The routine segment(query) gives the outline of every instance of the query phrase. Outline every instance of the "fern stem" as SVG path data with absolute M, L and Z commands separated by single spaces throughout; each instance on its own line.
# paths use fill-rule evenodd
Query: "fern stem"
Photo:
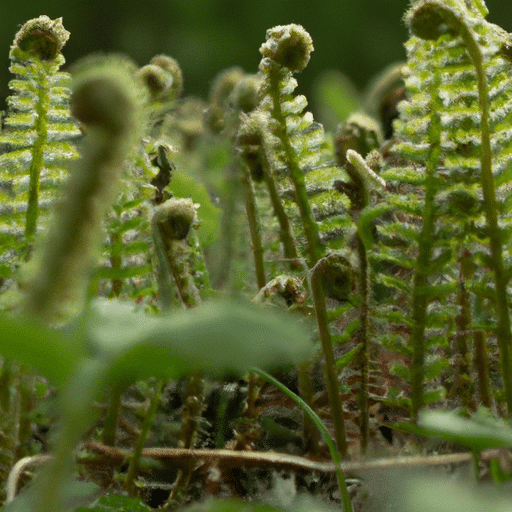
M 284 256 L 291 261 L 290 265 L 293 271 L 300 268 L 299 257 L 297 252 L 296 245 L 289 219 L 285 211 L 281 198 L 278 193 L 277 188 L 268 163 L 268 159 L 265 150 L 263 150 L 264 156 L 262 157 L 266 163 L 264 166 L 264 179 L 268 189 L 271 202 L 280 227 L 280 237 L 283 248 Z
M 256 277 L 258 290 L 264 287 L 266 283 L 265 269 L 263 257 L 264 251 L 261 233 L 261 226 L 258 213 L 254 189 L 249 170 L 244 166 L 242 182 L 246 191 L 245 204 L 245 208 L 248 221 L 251 238 Z
M 365 453 L 368 445 L 369 425 L 369 324 L 369 318 L 370 308 L 369 304 L 370 294 L 369 269 L 368 260 L 365 246 L 361 237 L 357 233 L 356 240 L 360 266 L 359 279 L 360 296 L 362 301 L 361 308 L 361 338 L 362 350 L 360 355 L 361 359 L 361 378 L 360 403 L 360 417 L 361 449 L 362 453 Z
M 131 457 L 127 477 L 124 486 L 125 489 L 131 497 L 135 497 L 137 494 L 137 489 L 135 481 L 138 471 L 143 448 L 148 436 L 156 413 L 159 405 L 162 392 L 167 382 L 166 378 L 157 382 L 153 395 L 151 398 L 149 408 L 145 415 L 141 430 L 141 433 L 138 439 L 133 453 Z
M 110 260 L 112 267 L 112 271 L 120 270 L 122 266 L 122 258 L 121 254 L 123 247 L 122 235 L 118 232 L 111 232 L 111 251 Z M 112 288 L 110 293 L 109 298 L 119 297 L 122 289 L 123 280 L 118 278 L 111 279 L 111 284 Z
M 312 383 L 308 370 L 311 365 L 311 362 L 305 362 L 300 365 L 298 369 L 298 376 L 299 392 L 300 396 L 309 407 L 314 411 L 314 396 Z M 306 452 L 317 453 L 319 446 L 319 433 L 314 424 L 307 414 L 304 412 L 304 423 L 303 427 L 304 447 Z
M 123 387 L 118 387 L 111 390 L 109 404 L 105 418 L 102 435 L 102 443 L 108 446 L 115 446 L 118 423 L 122 397 L 123 392 L 125 388 Z
M 291 143 L 286 124 L 286 117 L 282 110 L 280 99 L 280 85 L 281 75 L 284 71 L 280 69 L 277 65 L 269 65 L 267 71 L 269 75 L 269 93 L 273 102 L 271 113 L 272 118 L 278 122 L 279 127 L 275 134 L 279 139 L 282 145 L 289 174 L 291 180 L 295 189 L 295 199 L 297 203 L 304 230 L 307 243 L 310 267 L 313 267 L 322 256 L 323 250 L 319 236 L 318 226 L 314 218 L 309 203 L 305 183 L 304 175 L 300 167 L 298 156 Z
M 413 322 L 411 337 L 411 344 L 413 351 L 413 362 L 410 370 L 411 392 L 411 415 L 413 422 L 417 420 L 419 410 L 424 402 L 424 391 L 423 387 L 425 371 L 425 343 L 424 338 L 426 329 L 428 300 L 427 295 L 429 273 L 428 269 L 432 256 L 435 227 L 435 215 L 436 173 L 441 151 L 441 125 L 440 114 L 442 103 L 438 93 L 440 81 L 440 74 L 436 73 L 430 85 L 431 108 L 430 125 L 428 132 L 428 139 L 430 147 L 426 167 L 425 193 L 422 228 L 418 238 L 418 249 L 413 284 L 412 312 Z
M 184 404 L 181 413 L 183 419 L 179 436 L 180 446 L 187 449 L 194 448 L 199 427 L 204 400 L 204 378 L 199 374 L 189 376 L 184 398 Z M 190 461 L 186 468 L 179 471 L 168 499 L 163 507 L 163 510 L 168 510 L 173 507 L 180 498 L 186 491 L 195 466 L 194 462 Z
M 44 164 L 44 149 L 47 143 L 47 129 L 48 119 L 47 115 L 50 103 L 48 77 L 40 70 L 39 75 L 38 100 L 35 107 L 36 113 L 35 129 L 37 136 L 32 149 L 32 158 L 29 171 L 30 180 L 29 184 L 28 203 L 26 217 L 25 236 L 29 244 L 33 242 L 36 231 L 39 212 L 39 197 L 40 177 Z
M 492 404 L 492 396 L 490 386 L 488 355 L 484 330 L 478 330 L 473 334 L 474 351 L 475 349 L 474 361 L 477 371 L 479 395 L 480 403 L 485 407 L 491 410 Z
M 323 354 L 325 359 L 324 366 L 324 373 L 335 429 L 335 438 L 338 449 L 341 455 L 345 456 L 348 448 L 346 438 L 342 403 L 340 395 L 330 331 L 329 332 L 328 320 L 325 297 L 322 280 L 327 262 L 326 258 L 321 258 L 313 268 L 310 273 L 311 279 L 311 288 L 314 304 L 316 317 Z
M 470 295 L 465 285 L 466 276 L 464 275 L 467 262 L 471 262 L 471 254 L 466 249 L 459 258 L 461 269 L 459 277 L 459 285 L 458 300 L 460 308 L 460 312 L 456 319 L 457 325 L 457 343 L 459 362 L 458 366 L 457 387 L 462 405 L 469 411 L 475 411 L 476 409 L 472 396 L 472 384 L 470 374 L 470 353 L 468 348 L 470 337 L 469 331 L 471 327 L 472 320 Z

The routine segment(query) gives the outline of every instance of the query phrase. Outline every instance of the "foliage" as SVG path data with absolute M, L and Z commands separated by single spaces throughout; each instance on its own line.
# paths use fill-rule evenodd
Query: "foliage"
M 411 35 L 403 76 L 395 67 L 378 78 L 365 103 L 380 120 L 360 111 L 343 117 L 334 135 L 313 119 L 304 96 L 294 94 L 297 74 L 306 68 L 313 50 L 313 40 L 300 24 L 269 29 L 256 76 L 233 67 L 215 79 L 208 103 L 181 97 L 183 82 L 178 62 L 162 54 L 140 69 L 123 56 L 91 56 L 71 68 L 72 93 L 65 87 L 70 76 L 58 71 L 68 35 L 61 22 L 42 16 L 23 25 L 11 50 L 12 70 L 16 75 L 0 141 L 2 207 L 0 248 L 5 284 L 1 299 L 0 476 L 8 478 L 6 510 L 56 511 L 66 509 L 70 493 L 76 510 L 146 510 L 154 489 L 168 493 L 158 504 L 168 511 L 213 495 L 228 498 L 207 500 L 183 510 L 322 510 L 323 504 L 296 495 L 299 478 L 303 487 L 324 494 L 326 483 L 300 476 L 305 469 L 335 475 L 344 509 L 349 511 L 362 493 L 352 490 L 343 472 L 353 468 L 344 456 L 398 450 L 398 435 L 434 437 L 469 448 L 475 461 L 485 462 L 496 486 L 509 481 L 512 473 L 489 449 L 510 447 L 512 388 L 510 307 L 507 295 L 510 276 L 510 68 L 512 40 L 503 30 L 485 21 L 487 10 L 482 0 L 417 0 L 405 16 Z M 31 432 L 56 424 L 45 409 L 57 391 L 60 432 L 52 437 L 51 456 L 39 454 Z M 26 466 L 45 464 L 32 485 L 11 502 Z M 416 458 L 376 461 L 378 465 L 441 464 L 443 454 Z M 295 472 L 291 498 L 278 469 Z M 274 481 L 271 493 L 258 476 L 265 471 Z M 49 224 L 43 212 L 49 203 L 55 211 Z M 427 408 L 445 408 L 458 413 L 427 412 Z M 79 156 L 72 141 L 81 133 Z M 99 487 L 111 494 L 93 497 Z M 273 453 L 278 445 L 293 453 Z M 477 408 L 480 401 L 492 414 Z

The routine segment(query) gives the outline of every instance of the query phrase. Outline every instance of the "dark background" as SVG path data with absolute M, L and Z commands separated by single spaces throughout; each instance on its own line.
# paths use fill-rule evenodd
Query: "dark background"
M 337 69 L 350 76 L 359 88 L 364 87 L 372 76 L 389 64 L 405 58 L 403 43 L 407 38 L 407 31 L 402 20 L 403 15 L 409 4 L 408 0 L 146 0 L 92 0 L 80 2 L 69 0 L 13 0 L 2 11 L 0 23 L 0 109 L 4 108 L 10 80 L 8 51 L 18 27 L 29 19 L 45 14 L 52 18 L 62 17 L 65 28 L 71 32 L 71 37 L 63 52 L 69 65 L 90 52 L 120 52 L 128 55 L 139 65 L 145 65 L 154 54 L 165 53 L 177 59 L 184 73 L 186 95 L 197 95 L 205 98 L 212 81 L 219 71 L 238 64 L 248 72 L 256 72 L 260 57 L 258 50 L 265 37 L 266 29 L 279 24 L 298 23 L 303 25 L 313 38 L 315 49 L 308 67 L 299 78 L 300 90 L 307 95 L 313 79 L 320 70 Z M 512 32 L 512 12 L 510 0 L 486 0 L 489 11 L 488 20 Z

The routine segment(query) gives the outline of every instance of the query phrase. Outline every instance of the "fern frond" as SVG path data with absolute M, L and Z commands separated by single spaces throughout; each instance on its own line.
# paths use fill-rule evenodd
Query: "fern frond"
M 303 95 L 293 96 L 298 82 L 291 75 L 307 65 L 313 46 L 309 34 L 299 25 L 276 26 L 267 32 L 267 40 L 259 50 L 264 57 L 259 65 L 261 80 L 259 109 L 253 116 L 261 126 L 264 133 L 264 150 L 271 165 L 273 174 L 279 182 L 287 211 L 293 220 L 296 235 L 303 232 L 306 240 L 306 251 L 311 266 L 317 262 L 324 250 L 322 240 L 326 241 L 340 238 L 340 232 L 347 230 L 347 197 L 332 186 L 336 180 L 346 179 L 346 174 L 333 162 L 333 149 L 325 136 L 322 125 L 315 122 L 311 113 L 305 111 L 307 100 Z
M 46 223 L 50 207 L 55 204 L 61 186 L 67 175 L 66 162 L 79 157 L 74 143 L 82 134 L 71 117 L 69 107 L 70 85 L 70 74 L 58 71 L 65 60 L 60 51 L 70 35 L 62 25 L 61 19 L 51 20 L 45 15 L 26 23 L 17 34 L 10 52 L 11 65 L 10 70 L 17 77 L 8 84 L 13 94 L 7 99 L 8 111 L 0 138 L 0 200 L 2 207 L 0 214 L 0 248 L 3 277 L 13 274 L 15 258 L 26 258 L 36 232 Z

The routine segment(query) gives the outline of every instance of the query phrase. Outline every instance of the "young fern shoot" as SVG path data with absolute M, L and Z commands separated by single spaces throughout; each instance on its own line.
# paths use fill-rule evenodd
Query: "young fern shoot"
M 74 82 L 72 102 L 73 115 L 87 126 L 87 139 L 79 167 L 75 169 L 68 184 L 65 197 L 60 206 L 59 213 L 35 262 L 39 265 L 37 275 L 27 283 L 26 313 L 49 324 L 60 324 L 76 314 L 82 305 L 90 275 L 97 261 L 97 248 L 102 236 L 104 216 L 115 198 L 124 163 L 137 138 L 142 106 L 138 83 L 135 79 L 131 62 L 124 59 L 107 57 L 86 60 L 77 71 Z
M 12 277 L 16 261 L 28 259 L 36 232 L 46 220 L 51 206 L 55 204 L 61 185 L 68 174 L 63 162 L 79 158 L 73 141 L 82 135 L 69 112 L 70 74 L 59 71 L 65 60 L 61 52 L 69 37 L 69 32 L 64 29 L 61 19 L 52 20 L 46 16 L 41 16 L 24 24 L 17 34 L 10 51 L 11 71 L 16 75 L 9 85 L 13 93 L 8 99 L 8 109 L 0 139 L 0 200 L 2 204 L 0 211 L 0 252 L 2 259 L 0 266 L 0 278 Z

